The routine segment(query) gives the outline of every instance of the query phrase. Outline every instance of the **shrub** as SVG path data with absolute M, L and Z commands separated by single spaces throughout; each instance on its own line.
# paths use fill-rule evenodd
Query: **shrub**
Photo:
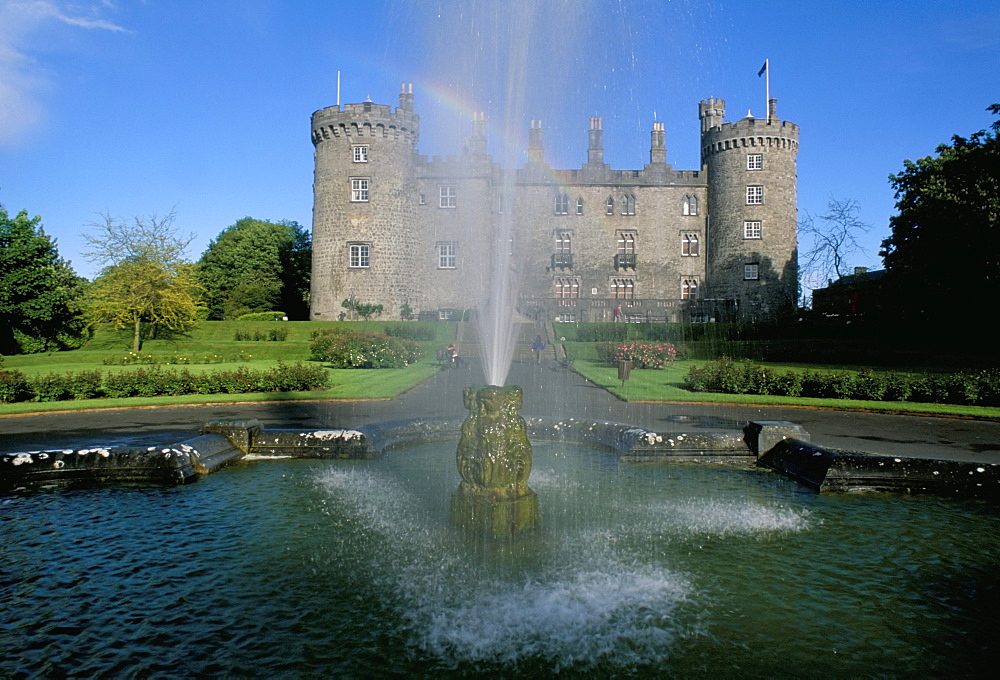
M 266 312 L 255 312 L 247 313 L 239 316 L 234 320 L 239 321 L 282 321 L 287 316 L 285 312 L 279 311 L 270 311 Z
M 615 353 L 617 348 L 617 344 L 612 342 L 601 342 L 595 344 L 595 349 L 599 360 L 602 362 L 610 365 L 614 363 L 615 359 Z
M 377 333 L 349 331 L 350 332 L 316 332 L 310 347 L 313 360 L 329 362 L 333 368 L 401 368 L 418 359 L 423 353 L 420 345 L 412 341 Z
M 32 397 L 30 385 L 26 375 L 20 371 L 12 370 L 0 370 L 0 403 L 12 403 L 26 401 Z
M 614 361 L 631 361 L 635 369 L 659 369 L 672 362 L 676 359 L 676 351 L 673 345 L 669 343 L 633 342 L 616 347 Z
M 29 379 L 30 390 L 34 395 L 34 400 L 40 402 L 55 401 L 59 401 L 71 398 L 71 393 L 66 376 L 52 373 L 45 375 L 35 376 Z
M 267 331 L 256 330 L 252 331 L 242 330 L 237 330 L 234 334 L 234 341 L 286 341 L 289 331 L 285 328 L 279 328 L 277 329 L 270 329 Z
M 96 369 L 91 371 L 82 371 L 75 374 L 71 373 L 67 375 L 67 385 L 69 393 L 73 399 L 92 399 L 102 396 L 102 373 Z
M 610 342 L 626 340 L 629 336 L 630 329 L 634 324 L 612 323 L 596 323 L 582 325 L 578 327 L 578 341 L 585 342 Z

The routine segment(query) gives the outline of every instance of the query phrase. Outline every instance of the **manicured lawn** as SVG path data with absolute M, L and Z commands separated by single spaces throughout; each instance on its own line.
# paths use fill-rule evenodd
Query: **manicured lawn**
M 279 358 L 288 363 L 309 361 L 311 333 L 330 326 L 345 326 L 340 322 L 203 322 L 186 337 L 146 341 L 140 355 L 154 357 L 163 370 L 187 369 L 193 373 L 244 366 L 254 369 L 265 369 L 275 366 Z M 436 349 L 444 347 L 455 338 L 455 325 L 450 323 L 434 323 L 435 340 L 420 342 L 425 354 L 418 362 L 402 369 L 383 369 L 361 370 L 329 369 L 331 388 L 301 392 L 194 395 L 142 398 L 78 400 L 0 404 L 0 415 L 48 411 L 153 406 L 184 404 L 339 399 L 347 400 L 391 399 L 441 370 L 436 361 Z M 85 347 L 74 351 L 4 357 L 3 367 L 30 375 L 39 375 L 97 370 L 107 373 L 152 367 L 146 364 L 104 365 L 107 357 L 122 357 L 129 354 L 129 339 L 103 327 Z M 236 330 L 266 332 L 274 327 L 288 331 L 286 341 L 234 341 Z M 382 330 L 389 322 L 350 322 L 350 330 Z M 205 356 L 223 358 L 222 363 L 176 363 L 177 359 L 196 361 Z
M 923 414 L 935 414 L 982 418 L 1000 418 L 1000 408 L 943 404 L 827 399 L 765 395 L 706 393 L 689 392 L 682 385 L 691 366 L 704 365 L 704 360 L 677 361 L 662 370 L 632 370 L 628 381 L 623 384 L 618 378 L 617 368 L 599 362 L 591 343 L 567 343 L 567 351 L 575 357 L 573 369 L 594 383 L 604 388 L 624 401 L 635 402 L 691 402 L 754 405 L 776 405 L 834 409 L 848 409 Z M 774 364 L 755 362 L 783 373 L 788 370 L 798 371 L 821 370 L 838 371 L 853 370 L 857 367 L 804 364 Z

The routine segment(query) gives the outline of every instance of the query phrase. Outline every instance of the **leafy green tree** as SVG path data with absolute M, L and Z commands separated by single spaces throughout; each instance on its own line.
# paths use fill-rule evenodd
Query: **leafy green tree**
M 110 322 L 121 328 L 131 327 L 133 332 L 132 350 L 138 352 L 141 347 L 143 324 L 161 325 L 171 330 L 180 331 L 194 325 L 200 290 L 194 275 L 194 266 L 186 258 L 186 250 L 193 237 L 180 237 L 172 226 L 176 214 L 172 212 L 160 220 L 155 214 L 147 220 L 135 216 L 130 223 L 103 214 L 104 222 L 91 224 L 95 233 L 83 235 L 92 248 L 85 255 L 91 261 L 104 266 L 90 288 L 85 318 L 91 323 Z
M 0 205 L 0 353 L 30 353 L 79 347 L 84 340 L 85 326 L 80 317 L 80 301 L 85 280 L 75 274 L 68 262 L 59 257 L 55 241 L 45 234 L 39 215 L 32 218 L 23 210 L 12 218 Z
M 927 328 L 934 325 L 951 329 L 966 323 L 980 323 L 985 314 L 991 313 L 1000 292 L 1000 138 L 1000 120 L 992 124 L 992 131 L 982 130 L 966 138 L 955 135 L 951 143 L 938 146 L 936 155 L 905 162 L 903 171 L 889 177 L 895 190 L 897 214 L 890 219 L 891 236 L 882 242 L 882 255 L 887 269 L 886 282 L 892 292 L 898 313 L 905 322 Z M 1000 116 L 1000 104 L 994 104 L 987 109 Z
M 211 242 L 198 263 L 198 280 L 204 289 L 210 319 L 234 319 L 246 313 L 283 309 L 291 319 L 308 319 L 308 297 L 311 260 L 311 243 L 308 233 L 294 221 L 269 222 L 246 217 L 224 230 Z

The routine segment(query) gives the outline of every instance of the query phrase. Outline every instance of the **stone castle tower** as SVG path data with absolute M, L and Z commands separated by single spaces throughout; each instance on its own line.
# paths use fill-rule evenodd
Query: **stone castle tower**
M 772 318 L 797 300 L 797 160 L 799 129 L 795 124 L 777 119 L 776 99 L 770 99 L 767 119 L 748 117 L 733 123 L 724 123 L 725 101 L 713 98 L 700 102 L 702 165 L 707 169 L 710 222 L 708 229 L 707 294 L 713 298 L 731 300 L 744 308 L 737 310 L 740 316 L 761 319 Z
M 312 115 L 312 136 L 315 152 L 311 305 L 313 318 L 337 318 L 344 310 L 341 304 L 344 299 L 384 304 L 388 313 L 398 313 L 398 307 L 413 295 L 414 250 L 416 213 L 414 179 L 414 165 L 419 134 L 419 118 L 413 111 L 412 85 L 400 94 L 399 106 L 393 113 L 389 106 L 367 102 L 319 110 Z
M 473 113 L 472 132 L 460 157 L 428 157 L 418 154 L 419 116 L 414 112 L 412 85 L 404 85 L 397 109 L 369 102 L 324 108 L 311 116 L 315 163 L 313 232 L 312 319 L 342 319 L 344 299 L 384 305 L 383 319 L 397 319 L 404 304 L 424 318 L 445 319 L 476 307 L 478 283 L 486 278 L 501 223 L 510 225 L 508 244 L 520 283 L 519 311 L 539 319 L 561 321 L 611 321 L 618 306 L 629 321 L 699 321 L 772 318 L 795 305 L 797 286 L 796 125 L 776 119 L 776 100 L 770 102 L 769 118 L 724 123 L 724 101 L 713 98 L 700 102 L 702 168 L 676 171 L 668 162 L 664 124 L 652 123 L 649 163 L 637 170 L 616 170 L 604 163 L 602 119 L 589 119 L 587 162 L 579 169 L 552 169 L 545 161 L 542 121 L 530 121 L 526 165 L 521 168 L 502 168 L 488 155 L 485 114 Z

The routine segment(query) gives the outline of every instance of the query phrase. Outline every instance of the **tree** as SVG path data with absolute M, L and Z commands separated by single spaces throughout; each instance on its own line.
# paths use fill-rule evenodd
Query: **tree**
M 292 319 L 308 319 L 308 301 L 311 246 L 309 235 L 294 221 L 269 222 L 245 217 L 224 230 L 211 242 L 198 263 L 198 281 L 203 286 L 210 319 L 232 319 L 249 312 L 282 310 Z
M 980 130 L 967 139 L 956 135 L 951 143 L 937 146 L 937 155 L 904 162 L 903 172 L 889 176 L 895 191 L 897 214 L 890 219 L 891 236 L 883 241 L 881 251 L 887 270 L 886 279 L 901 317 L 912 324 L 941 323 L 954 330 L 956 324 L 981 319 L 1000 294 L 1000 138 L 1000 120 L 992 124 L 992 131 Z M 994 104 L 987 109 L 1000 116 L 1000 104 Z
M 831 198 L 828 203 L 827 212 L 816 217 L 806 212 L 799 225 L 799 233 L 812 240 L 812 247 L 803 253 L 801 267 L 804 272 L 815 274 L 815 278 L 823 280 L 843 277 L 849 273 L 847 263 L 849 257 L 863 250 L 857 240 L 861 235 L 870 231 L 871 225 L 858 219 L 859 207 L 858 202 L 851 199 L 839 199 Z
M 84 339 L 85 325 L 80 318 L 80 302 L 85 281 L 76 275 L 68 263 L 59 257 L 55 241 L 45 234 L 39 215 L 29 219 L 27 212 L 22 210 L 12 219 L 0 205 L 0 353 L 30 353 L 79 347 Z
M 172 226 L 176 214 L 172 212 L 160 220 L 155 214 L 146 220 L 135 216 L 130 224 L 103 214 L 104 223 L 91 223 L 96 233 L 83 235 L 92 248 L 84 255 L 91 261 L 105 266 L 90 288 L 86 317 L 90 323 L 109 322 L 121 328 L 133 327 L 133 351 L 138 352 L 141 347 L 143 323 L 162 325 L 171 330 L 182 330 L 194 324 L 200 289 L 194 277 L 194 266 L 186 260 L 185 252 L 193 237 L 180 238 Z
M 342 301 L 341 306 L 356 313 L 366 321 L 370 320 L 371 317 L 377 317 L 381 315 L 384 309 L 382 304 L 368 303 L 359 302 L 353 296 Z

